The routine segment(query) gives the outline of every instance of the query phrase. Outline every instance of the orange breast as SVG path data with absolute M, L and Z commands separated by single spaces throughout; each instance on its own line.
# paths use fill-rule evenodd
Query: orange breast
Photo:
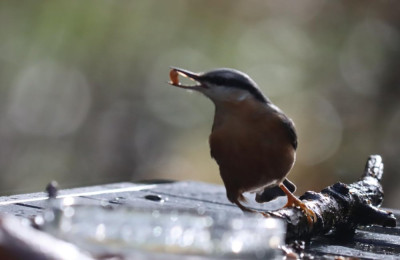
M 290 142 L 287 132 L 282 129 L 283 125 L 280 121 L 281 119 L 273 113 L 260 113 L 261 110 L 250 107 L 246 110 L 241 107 L 240 112 L 232 113 L 227 113 L 227 111 L 217 111 L 215 117 L 214 127 L 209 139 L 211 151 L 211 155 L 215 158 L 219 166 L 221 176 L 228 190 L 236 189 L 242 192 L 256 190 L 266 186 L 280 182 L 288 173 L 293 166 L 295 155 L 295 151 Z

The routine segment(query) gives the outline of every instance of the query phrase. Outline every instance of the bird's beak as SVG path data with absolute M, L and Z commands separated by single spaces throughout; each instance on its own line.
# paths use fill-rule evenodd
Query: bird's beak
M 181 88 L 193 90 L 200 90 L 207 87 L 205 85 L 201 83 L 201 74 L 182 69 L 181 68 L 171 67 L 170 74 L 170 80 L 168 83 L 171 85 Z M 195 82 L 195 85 L 183 85 L 179 80 L 179 75 L 190 79 Z

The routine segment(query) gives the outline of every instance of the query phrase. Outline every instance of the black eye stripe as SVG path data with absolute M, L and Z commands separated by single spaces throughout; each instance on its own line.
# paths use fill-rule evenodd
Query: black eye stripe
M 229 86 L 234 87 L 246 88 L 246 89 L 252 87 L 250 83 L 242 80 L 240 80 L 233 78 L 225 78 L 213 77 L 211 78 L 207 78 L 207 81 L 214 84 L 219 85 Z
M 231 87 L 245 90 L 249 91 L 256 99 L 262 102 L 267 102 L 267 100 L 258 88 L 255 87 L 248 79 L 244 78 L 245 79 L 229 78 L 225 78 L 219 77 L 213 76 L 215 77 L 207 77 L 203 78 L 208 82 L 215 85 Z

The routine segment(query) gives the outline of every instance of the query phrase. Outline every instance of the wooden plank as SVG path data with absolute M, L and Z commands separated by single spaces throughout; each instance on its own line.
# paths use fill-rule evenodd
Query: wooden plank
M 80 203 L 84 204 L 107 205 L 114 207 L 144 207 L 154 209 L 160 208 L 173 209 L 199 210 L 211 215 L 223 212 L 231 217 L 239 217 L 244 214 L 235 206 L 227 200 L 224 187 L 220 185 L 215 185 L 198 182 L 176 182 L 164 184 L 147 184 L 121 183 L 62 190 L 58 193 L 61 199 L 71 195 Z M 373 226 L 358 229 L 353 238 L 344 241 L 328 236 L 319 237 L 313 240 L 306 248 L 307 252 L 317 257 L 341 255 L 369 259 L 383 258 L 388 259 L 400 259 L 400 229 Z M 42 213 L 46 205 L 47 194 L 41 193 L 17 195 L 5 197 L 0 197 L 0 212 L 31 218 Z M 279 199 L 263 205 L 252 202 L 251 207 L 260 210 L 278 208 L 285 204 L 285 199 Z M 399 221 L 400 211 L 392 210 Z
M 89 196 L 102 194 L 124 192 L 131 192 L 141 190 L 154 188 L 156 185 L 149 185 L 129 183 L 117 183 L 113 184 L 109 184 L 96 186 L 92 186 L 79 188 L 60 190 L 57 198 L 63 198 L 71 196 L 75 197 L 78 196 Z M 25 194 L 8 196 L 0 197 L 0 206 L 13 204 L 20 203 L 26 203 L 34 201 L 41 201 L 49 198 L 45 192 L 39 192 L 37 193 Z
M 61 198 L 72 197 L 76 198 L 78 203 L 85 204 L 93 204 L 90 198 L 97 196 L 104 196 L 112 194 L 130 193 L 142 190 L 151 189 L 155 188 L 157 185 L 149 185 L 129 183 L 117 183 L 113 184 L 110 184 L 77 188 L 60 190 L 57 198 Z M 22 217 L 32 217 L 42 213 L 44 208 L 46 208 L 46 202 L 48 198 L 47 194 L 44 192 L 39 192 L 37 193 L 25 194 L 0 197 L 0 212 L 11 214 Z

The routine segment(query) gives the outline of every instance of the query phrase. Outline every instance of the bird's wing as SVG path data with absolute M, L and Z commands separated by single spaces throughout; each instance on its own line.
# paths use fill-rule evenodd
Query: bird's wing
M 293 121 L 289 118 L 283 115 L 282 116 L 282 122 L 289 135 L 290 141 L 294 149 L 297 149 L 298 143 L 297 139 L 297 135 L 295 127 Z

